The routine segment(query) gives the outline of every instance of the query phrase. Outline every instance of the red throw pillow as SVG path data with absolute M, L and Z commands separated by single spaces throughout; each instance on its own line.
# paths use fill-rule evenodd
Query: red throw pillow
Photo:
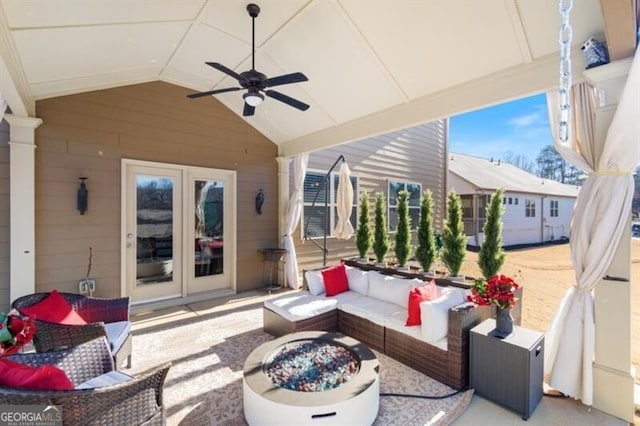
M 410 326 L 421 325 L 421 316 L 420 303 L 429 300 L 433 300 L 437 298 L 437 288 L 434 280 L 432 280 L 424 286 L 413 288 L 409 294 L 408 309 L 408 317 L 405 325 Z
M 71 306 L 58 291 L 54 289 L 49 295 L 39 302 L 33 305 L 19 309 L 21 313 L 30 317 L 36 320 L 40 320 L 54 323 L 70 325 L 83 325 L 88 323 L 77 313 L 73 310 Z
M 348 284 L 348 280 L 344 264 L 341 264 L 322 270 L 322 274 L 325 287 L 326 295 L 328 297 L 336 295 L 345 292 L 349 290 Z
M 43 365 L 39 367 L 34 367 L 4 359 L 0 359 L 0 386 L 10 388 L 33 390 L 71 390 L 75 388 L 64 371 L 52 365 Z

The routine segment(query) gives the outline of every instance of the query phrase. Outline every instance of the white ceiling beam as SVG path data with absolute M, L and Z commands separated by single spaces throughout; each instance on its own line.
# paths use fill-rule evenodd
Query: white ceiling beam
M 539 59 L 531 63 L 522 65 L 434 94 L 363 117 L 340 125 L 280 144 L 279 149 L 279 156 L 291 156 L 302 153 L 315 151 L 385 133 L 414 126 L 461 113 L 497 104 L 557 88 L 559 69 L 558 55 L 554 54 Z M 574 83 L 581 80 L 584 67 L 584 60 L 580 50 L 577 46 L 572 50 Z
M 12 43 L 6 18 L 6 14 L 2 12 L 2 8 L 0 4 L 0 92 L 7 102 L 12 113 L 19 116 L 35 116 L 35 102 L 31 96 L 25 76 L 22 72 L 17 60 L 18 56 L 15 52 L 15 48 Z
M 604 23 L 605 32 L 610 59 L 613 62 L 633 56 L 636 46 L 637 19 L 636 0 L 600 0 L 600 4 Z
M 533 57 L 526 35 L 522 19 L 515 0 L 505 0 L 505 5 L 514 33 L 516 41 L 520 49 L 521 54 L 524 63 L 529 63 L 533 61 Z

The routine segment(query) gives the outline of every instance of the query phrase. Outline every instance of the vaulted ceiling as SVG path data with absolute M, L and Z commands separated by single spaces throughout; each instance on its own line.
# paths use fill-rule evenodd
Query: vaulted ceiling
M 269 76 L 299 71 L 307 75 L 310 81 L 277 87 L 279 91 L 311 105 L 304 113 L 268 97 L 256 110 L 256 114 L 245 120 L 280 146 L 281 153 L 288 154 L 345 142 L 554 88 L 558 80 L 558 37 L 559 17 L 557 0 L 396 0 L 274 0 L 257 2 L 262 10 L 256 21 L 256 69 Z M 0 0 L 0 73 L 2 80 L 0 88 L 14 110 L 37 116 L 33 101 L 57 96 L 148 81 L 161 80 L 200 91 L 237 85 L 235 81 L 204 63 L 208 61 L 221 63 L 239 73 L 251 68 L 251 21 L 245 8 L 249 1 L 221 0 Z M 604 39 L 604 26 L 600 0 L 576 0 L 572 12 L 574 70 L 584 69 L 578 46 L 591 35 Z M 217 99 L 241 116 L 243 108 L 242 91 L 216 95 Z M 192 102 L 214 102 L 208 96 Z

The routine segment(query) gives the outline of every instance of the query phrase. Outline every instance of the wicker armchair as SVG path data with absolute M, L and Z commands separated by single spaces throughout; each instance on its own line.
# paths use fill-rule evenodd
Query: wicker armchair
M 62 405 L 63 425 L 164 425 L 166 420 L 163 402 L 163 386 L 170 365 L 169 363 L 135 376 L 132 380 L 94 389 L 58 391 L 35 391 L 5 388 L 0 388 L 0 405 Z M 63 370 L 75 386 L 100 375 L 113 370 L 114 364 L 107 341 L 104 337 L 65 350 L 40 353 L 18 354 L 7 357 L 7 359 L 36 367 L 46 364 L 54 365 Z
M 123 331 L 126 335 L 118 336 L 120 329 L 110 332 L 110 327 L 118 328 L 116 323 L 129 322 L 129 297 L 108 299 L 91 297 L 73 293 L 61 293 L 60 293 L 72 307 L 88 324 L 84 325 L 66 325 L 36 320 L 36 331 L 33 341 L 34 346 L 37 352 L 45 352 L 73 347 L 80 344 L 105 335 L 109 341 L 116 368 L 126 367 L 131 367 L 132 339 L 130 325 Z M 18 298 L 12 303 L 12 307 L 19 310 L 39 302 L 50 294 L 45 292 L 31 294 Z

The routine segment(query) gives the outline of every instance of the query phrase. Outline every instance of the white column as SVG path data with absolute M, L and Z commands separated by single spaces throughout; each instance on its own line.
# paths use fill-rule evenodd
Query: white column
M 631 239 L 630 231 L 631 223 L 631 212 L 629 212 L 628 224 L 606 275 L 615 279 L 601 280 L 595 287 L 594 313 L 596 324 L 595 357 L 593 367 L 593 406 L 603 411 L 630 422 L 634 420 L 634 376 L 632 372 L 631 355 Z M 595 112 L 595 140 L 598 144 L 598 157 L 602 151 L 607 133 L 615 113 L 628 74 L 630 61 L 622 61 L 584 71 L 585 79 L 595 88 L 597 96 L 597 106 Z
M 19 297 L 35 292 L 35 147 L 35 130 L 43 121 L 38 118 L 28 117 L 5 114 L 5 118 L 10 126 L 10 229 L 10 299 L 14 300 Z
M 283 248 L 284 244 L 282 238 L 285 233 L 286 219 L 286 209 L 288 204 L 290 187 L 290 165 L 292 157 L 276 157 L 278 164 L 278 245 Z M 285 288 L 287 284 L 284 275 L 284 271 L 278 270 L 278 282 L 282 282 Z
M 290 194 L 290 164 L 293 157 L 276 157 L 279 166 L 278 173 L 278 235 L 280 243 L 285 231 L 286 216 L 285 216 Z

